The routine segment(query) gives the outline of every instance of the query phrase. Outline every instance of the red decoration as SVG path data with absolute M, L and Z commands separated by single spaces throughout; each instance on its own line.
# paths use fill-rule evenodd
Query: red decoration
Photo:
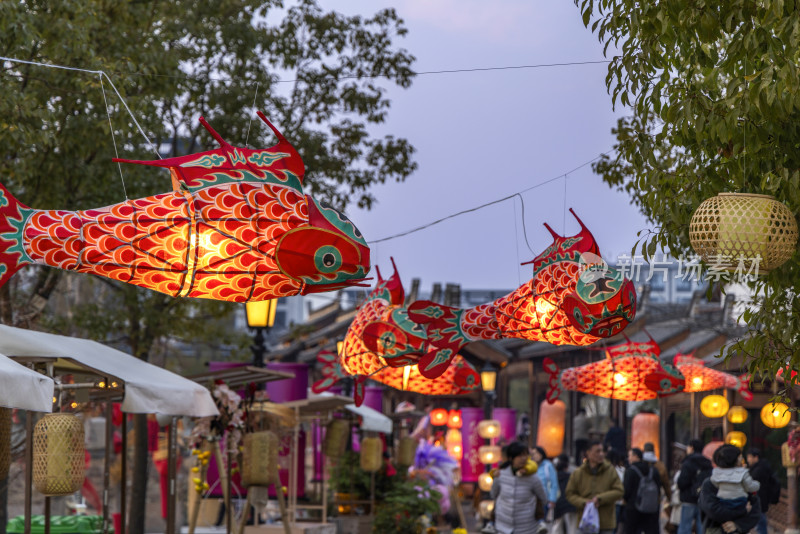
M 652 399 L 659 395 L 668 395 L 684 390 L 684 377 L 671 366 L 663 366 L 659 359 L 660 349 L 656 342 L 652 340 L 644 343 L 627 342 L 607 349 L 605 359 L 600 361 L 560 371 L 551 358 L 544 359 L 544 369 L 550 376 L 550 388 L 546 395 L 549 402 L 554 402 L 562 391 L 573 390 L 594 395 L 618 400 L 635 401 Z
M 753 396 L 748 387 L 750 375 L 746 374 L 738 376 L 706 367 L 705 362 L 692 356 L 678 353 L 673 360 L 673 364 L 685 376 L 685 386 L 684 391 L 691 393 L 726 388 L 737 390 L 744 400 L 752 400 Z
M 547 225 L 554 238 L 552 245 L 533 260 L 533 279 L 513 292 L 493 302 L 468 309 L 455 308 L 428 301 L 417 301 L 409 306 L 408 317 L 413 321 L 426 327 L 427 339 L 432 347 L 419 360 L 420 371 L 426 377 L 435 378 L 445 371 L 456 353 L 470 342 L 483 339 L 518 338 L 555 344 L 588 345 L 621 332 L 635 317 L 636 296 L 633 284 L 603 262 L 592 234 L 576 216 L 582 230 L 576 235 L 568 238 L 559 236 Z M 393 355 L 393 347 L 386 347 L 378 353 L 386 358 Z
M 394 275 L 384 280 L 377 269 L 378 284 L 359 309 L 347 332 L 338 356 L 324 350 L 317 356 L 322 365 L 323 378 L 312 386 L 312 390 L 318 393 L 329 388 L 337 381 L 347 376 L 355 376 L 355 401 L 359 406 L 363 400 L 363 385 L 366 378 L 380 382 L 396 389 L 430 395 L 461 395 L 477 389 L 480 384 L 480 377 L 476 370 L 458 354 L 445 373 L 434 379 L 427 378 L 420 373 L 417 363 L 427 346 L 425 329 L 409 320 L 404 304 L 405 294 L 396 268 L 393 261 Z M 379 350 L 386 353 L 383 357 L 378 354 Z
M 448 413 L 447 426 L 451 429 L 458 429 L 462 428 L 462 423 L 461 414 L 460 410 L 450 410 Z
M 436 426 L 443 426 L 447 424 L 448 418 L 448 414 L 447 410 L 440 408 L 431 411 L 429 415 L 430 419 L 431 425 Z
M 370 269 L 368 245 L 351 221 L 332 208 L 302 193 L 304 166 L 299 154 L 260 111 L 257 115 L 271 128 L 280 142 L 264 151 L 231 146 L 201 118 L 200 122 L 220 144 L 218 149 L 174 158 L 152 161 L 114 160 L 169 169 L 174 191 L 87 211 L 36 210 L 24 206 L 0 184 L 0 286 L 22 266 L 35 263 L 115 279 L 171 295 L 241 302 L 328 291 L 358 284 Z

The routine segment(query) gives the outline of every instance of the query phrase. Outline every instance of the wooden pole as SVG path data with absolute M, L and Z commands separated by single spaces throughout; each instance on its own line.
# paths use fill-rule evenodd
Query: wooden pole
M 177 419 L 173 416 L 170 420 L 170 424 L 167 430 L 168 436 L 168 441 L 167 445 L 168 451 L 168 484 L 167 517 L 166 534 L 175 534 L 176 524 L 176 494 L 175 496 L 176 482 L 176 437 L 177 432 L 176 425 Z
M 107 400 L 105 408 L 105 439 L 104 462 L 103 489 L 102 513 L 103 515 L 103 533 L 107 534 L 109 530 L 108 527 L 110 517 L 109 502 L 110 477 L 111 459 L 111 450 L 113 446 L 113 432 L 112 423 L 113 407 L 111 402 Z
M 189 524 L 188 534 L 193 534 L 196 527 L 199 514 L 200 507 L 202 503 L 202 496 L 197 492 L 197 496 L 194 508 L 192 508 Z M 203 465 L 200 457 L 198 456 L 195 464 L 201 469 L 198 476 L 204 482 L 207 470 L 207 465 Z M 208 441 L 203 441 L 200 451 L 205 452 L 211 450 L 211 447 Z M 189 491 L 195 491 L 194 489 Z
M 32 488 L 33 456 L 33 429 L 34 425 L 33 420 L 36 414 L 32 411 L 26 411 L 26 438 L 25 461 L 25 501 L 24 505 L 25 523 L 25 533 L 31 533 L 32 504 Z
M 283 494 L 283 489 L 280 483 L 280 478 L 276 473 L 276 482 L 273 483 L 276 493 L 279 505 L 284 532 L 284 534 L 291 534 L 291 528 L 289 522 L 285 497 Z
M 120 497 L 120 520 L 122 532 L 117 534 L 125 534 L 127 531 L 127 501 L 126 497 L 127 481 L 127 446 L 128 442 L 127 429 L 127 414 L 122 413 L 121 432 L 122 436 L 121 451 L 121 464 Z
M 249 510 L 252 505 L 252 491 L 254 487 L 252 486 L 248 488 L 248 493 L 246 499 L 245 504 L 242 515 L 238 524 L 237 530 L 238 534 L 243 534 L 244 528 L 247 521 L 247 517 Z
M 467 525 L 464 512 L 459 498 L 455 488 L 451 486 L 449 489 L 450 495 L 450 500 L 454 505 L 458 514 L 461 529 L 467 529 Z

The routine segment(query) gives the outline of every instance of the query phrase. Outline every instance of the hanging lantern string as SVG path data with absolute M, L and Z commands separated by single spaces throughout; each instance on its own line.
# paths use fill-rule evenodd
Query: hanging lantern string
M 514 216 L 515 238 L 515 248 L 516 252 L 517 262 L 519 264 L 521 263 L 520 259 L 519 248 L 518 225 L 519 227 L 517 216 L 516 203 L 513 203 L 514 209 Z M 517 275 L 518 279 L 518 284 L 520 285 L 522 284 L 521 277 L 519 272 L 519 268 L 516 268 Z M 524 219 L 523 222 L 524 225 Z
M 91 70 L 54 64 L 50 64 L 7 57 L 0 55 L 0 60 L 15 63 L 25 64 L 50 68 L 95 74 L 99 74 L 102 80 L 104 76 L 125 108 L 141 134 L 160 160 L 161 156 L 153 143 L 145 133 L 134 115 L 110 78 L 104 71 L 98 70 Z
M 99 75 L 103 97 L 108 119 L 109 127 L 111 133 L 112 141 L 116 158 L 119 159 L 119 158 L 111 116 L 104 88 L 103 75 Z M 117 162 L 119 172 L 122 184 L 125 200 L 128 201 L 128 197 L 123 174 L 120 162 Z
M 249 148 L 249 135 L 250 129 L 252 122 L 252 114 L 251 116 L 248 125 L 245 143 L 245 146 Z M 256 104 L 257 96 L 260 84 L 260 82 L 257 82 L 257 84 L 254 97 L 253 106 L 254 110 L 256 110 Z
M 562 223 L 562 233 L 566 236 L 566 223 L 567 201 L 567 181 L 568 175 L 564 173 L 564 189 L 563 200 Z
M 368 242 L 370 244 L 374 244 L 394 239 L 424 230 L 438 224 L 453 218 L 485 208 L 508 200 L 518 196 L 522 199 L 521 194 L 538 188 L 563 178 L 575 172 L 601 158 L 609 154 L 614 150 L 609 150 L 576 167 L 569 171 L 524 189 L 502 198 L 471 208 L 454 213 L 438 219 L 424 225 L 396 234 Z M 527 244 L 527 236 L 524 223 L 523 229 Z M 524 201 L 523 204 L 523 212 L 522 216 L 524 221 Z M 530 243 L 528 247 L 530 250 Z

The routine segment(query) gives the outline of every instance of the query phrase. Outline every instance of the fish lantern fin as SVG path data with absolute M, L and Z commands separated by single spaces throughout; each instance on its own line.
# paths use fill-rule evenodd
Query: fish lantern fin
M 739 387 L 737 391 L 741 395 L 743 399 L 749 401 L 753 399 L 753 395 L 749 388 L 750 374 L 744 374 L 739 377 Z
M 365 387 L 366 377 L 361 376 L 357 376 L 354 380 L 354 399 L 356 407 L 360 407 L 363 403 L 365 396 Z
M 446 371 L 450 364 L 456 353 L 451 348 L 439 348 L 426 353 L 419 359 L 418 368 L 421 375 L 429 379 L 436 379 Z
M 339 362 L 338 355 L 330 351 L 324 350 L 319 352 L 317 358 L 318 362 L 322 364 L 321 373 L 323 378 L 316 382 L 311 387 L 312 391 L 317 394 L 327 390 L 340 380 L 346 376 Z
M 0 286 L 4 285 L 20 268 L 33 262 L 25 251 L 23 244 L 23 231 L 25 223 L 30 213 L 34 211 L 29 208 L 16 199 L 4 186 L 0 183 Z
M 113 162 L 128 163 L 166 168 L 170 171 L 174 187 L 176 182 L 180 184 L 182 188 L 192 192 L 211 186 L 229 183 L 268 183 L 291 188 L 302 193 L 302 184 L 305 168 L 300 155 L 277 129 L 259 112 L 260 116 L 278 136 L 278 144 L 266 149 L 252 149 L 233 146 L 226 141 L 202 117 L 198 120 L 221 146 L 217 149 L 181 156 L 156 160 L 140 160 L 113 158 Z
M 549 376 L 549 388 L 546 394 L 546 399 L 549 404 L 553 404 L 559 397 L 561 393 L 559 376 L 560 371 L 556 363 L 550 358 L 545 358 L 543 361 L 543 369 Z

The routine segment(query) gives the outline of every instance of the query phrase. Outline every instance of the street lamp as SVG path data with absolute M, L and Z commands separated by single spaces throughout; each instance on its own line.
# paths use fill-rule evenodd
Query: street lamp
M 487 361 L 480 372 L 481 385 L 486 398 L 485 401 L 484 412 L 485 419 L 491 419 L 492 414 L 491 411 L 494 400 L 496 396 L 496 386 L 497 370 L 491 362 Z
M 264 366 L 264 355 L 267 349 L 265 342 L 264 331 L 274 325 L 277 306 L 277 299 L 270 299 L 270 300 L 250 302 L 246 302 L 246 315 L 248 327 L 255 330 L 254 342 L 250 349 L 253 353 L 253 365 L 260 368 Z

